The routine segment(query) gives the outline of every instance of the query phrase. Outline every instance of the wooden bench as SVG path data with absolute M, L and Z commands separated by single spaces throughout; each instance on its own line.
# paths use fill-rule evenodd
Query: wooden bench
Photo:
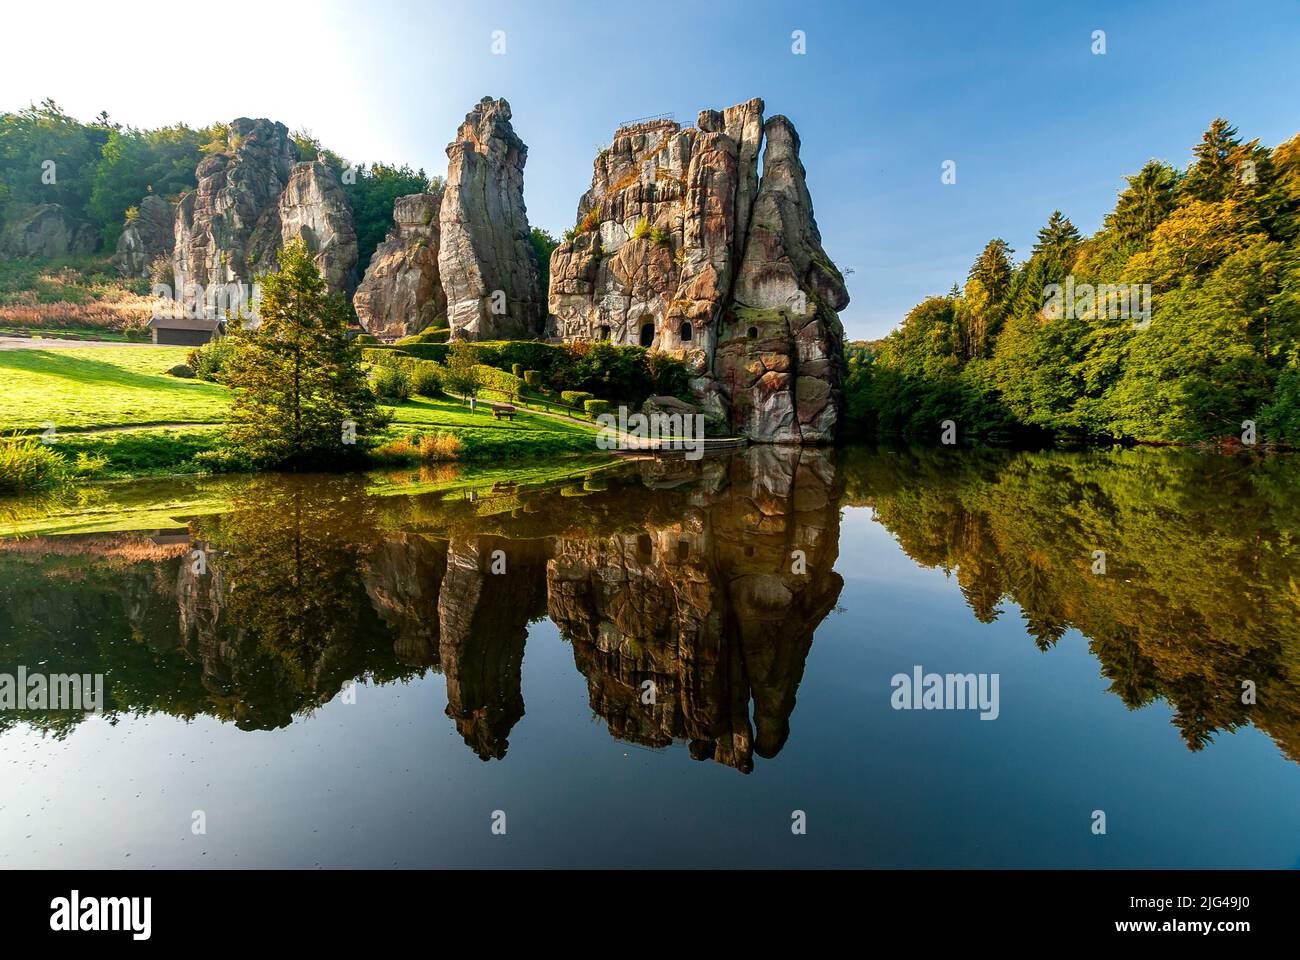
M 504 418 L 512 421 L 516 411 L 513 406 L 506 405 L 502 406 L 498 405 L 492 405 L 493 418 L 498 420 Z

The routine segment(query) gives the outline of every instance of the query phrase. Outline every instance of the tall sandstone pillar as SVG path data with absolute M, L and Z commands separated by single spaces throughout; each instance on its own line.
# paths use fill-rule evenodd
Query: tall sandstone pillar
M 447 301 L 447 314 L 453 337 L 472 340 L 535 338 L 543 332 L 546 311 L 523 198 L 523 174 L 528 148 L 513 131 L 508 101 L 483 98 L 467 116 L 447 151 L 449 162 L 446 185 L 440 209 L 440 238 L 438 268 Z

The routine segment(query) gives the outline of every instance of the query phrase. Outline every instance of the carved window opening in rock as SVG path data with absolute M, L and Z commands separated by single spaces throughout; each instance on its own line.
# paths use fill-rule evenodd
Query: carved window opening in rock
M 747 331 L 747 337 L 750 339 L 757 339 L 758 335 L 758 328 L 755 326 L 750 326 Z
M 746 557 L 752 557 L 754 554 L 754 547 L 751 545 L 747 545 L 744 549 L 744 553 Z
M 651 537 L 644 533 L 637 536 L 637 552 L 640 558 L 644 561 L 649 561 L 652 557 L 652 544 Z
M 684 343 L 691 342 L 693 337 L 693 329 L 690 322 L 683 322 L 680 327 L 679 332 L 680 341 Z
M 689 560 L 690 556 L 690 546 L 688 541 L 682 540 L 677 542 L 677 552 L 678 560 L 682 562 Z
M 653 343 L 655 334 L 655 330 L 653 322 L 646 322 L 641 326 L 640 333 L 640 345 L 643 347 L 650 347 Z
M 607 325 L 602 325 L 598 327 L 597 335 L 599 341 L 609 341 L 611 334 L 611 328 Z

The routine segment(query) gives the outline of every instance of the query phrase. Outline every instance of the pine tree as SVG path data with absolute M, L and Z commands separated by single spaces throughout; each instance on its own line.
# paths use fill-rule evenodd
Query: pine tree
M 361 348 L 348 334 L 349 308 L 342 296 L 327 294 L 325 281 L 302 241 L 294 241 L 279 253 L 278 270 L 263 276 L 259 323 L 244 325 L 232 318 L 235 348 L 226 379 L 235 392 L 226 442 L 227 449 L 242 459 L 261 466 L 324 466 L 355 458 L 389 420 L 379 410 L 362 365 Z
M 1044 227 L 1039 231 L 1037 241 L 1032 250 L 1032 255 L 1036 256 L 1041 254 L 1051 256 L 1063 262 L 1068 262 L 1080 240 L 1080 234 L 1071 221 L 1059 210 L 1055 210 Z
M 1119 194 L 1116 208 L 1107 219 L 1107 226 L 1114 229 L 1122 240 L 1131 243 L 1144 243 L 1175 206 L 1180 175 L 1169 165 L 1152 159 L 1144 165 L 1138 174 L 1126 177 L 1128 187 Z
M 989 242 L 970 269 L 960 311 L 963 345 L 963 360 L 986 356 L 992 341 L 997 335 L 1004 317 L 1013 275 L 1011 256 L 1014 252 L 1004 240 L 996 238 Z
M 1239 176 L 1238 165 L 1241 144 L 1237 129 L 1220 117 L 1213 121 L 1202 137 L 1202 141 L 1192 149 L 1195 160 L 1184 182 L 1184 191 L 1189 197 L 1206 201 L 1219 201 L 1231 194 Z

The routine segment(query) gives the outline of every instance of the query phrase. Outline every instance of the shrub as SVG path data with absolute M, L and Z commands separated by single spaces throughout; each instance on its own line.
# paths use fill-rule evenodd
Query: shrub
M 215 337 L 206 344 L 190 351 L 186 359 L 186 364 L 197 378 L 211 382 L 220 382 L 225 371 L 236 348 L 234 343 L 229 337 Z
M 523 367 L 521 363 L 511 363 L 511 371 L 514 376 L 522 379 L 524 375 Z
M 380 447 L 374 453 L 375 458 L 382 461 L 389 460 L 407 460 L 418 459 L 424 462 L 442 462 L 460 459 L 464 446 L 460 438 L 454 434 L 443 432 L 434 432 L 422 436 L 395 440 Z
M 523 374 L 524 381 L 527 386 L 536 389 L 541 389 L 543 385 L 543 380 L 540 371 L 534 370 L 525 370 Z
M 576 406 L 582 406 L 585 402 L 594 398 L 594 394 L 586 391 L 577 391 L 567 390 L 561 392 L 561 399 L 564 403 Z
M 374 388 L 376 395 L 388 400 L 405 400 L 410 398 L 412 387 L 411 376 L 403 366 L 381 366 L 376 369 L 374 376 Z
M 357 343 L 365 345 L 374 345 L 380 342 L 377 337 L 367 332 L 363 332 L 355 335 L 354 340 Z
M 633 230 L 632 239 L 638 240 L 650 237 L 651 233 L 651 226 L 648 220 L 641 218 Z
M 23 492 L 57 484 L 68 477 L 68 466 L 64 458 L 35 436 L 22 436 L 16 432 L 8 438 L 0 441 L 0 492 Z
M 424 435 L 419 440 L 418 449 L 420 457 L 423 461 L 429 462 L 455 460 L 459 458 L 463 446 L 460 438 L 450 433 L 436 432 Z
M 579 221 L 575 228 L 576 234 L 581 234 L 589 232 L 597 228 L 600 222 L 601 209 L 601 205 L 596 205 L 589 210 Z
M 195 371 L 188 364 L 177 364 L 166 371 L 169 375 L 180 378 L 191 379 L 196 377 Z
M 412 389 L 415 394 L 425 397 L 436 397 L 442 395 L 442 379 L 438 367 L 429 361 L 418 361 L 412 379 Z
M 587 415 L 593 417 L 606 413 L 611 409 L 611 404 L 608 400 L 594 399 L 589 399 L 583 402 L 583 407 Z
M 671 246 L 671 237 L 668 232 L 658 227 L 654 227 L 650 232 L 650 239 L 655 245 L 662 246 Z

